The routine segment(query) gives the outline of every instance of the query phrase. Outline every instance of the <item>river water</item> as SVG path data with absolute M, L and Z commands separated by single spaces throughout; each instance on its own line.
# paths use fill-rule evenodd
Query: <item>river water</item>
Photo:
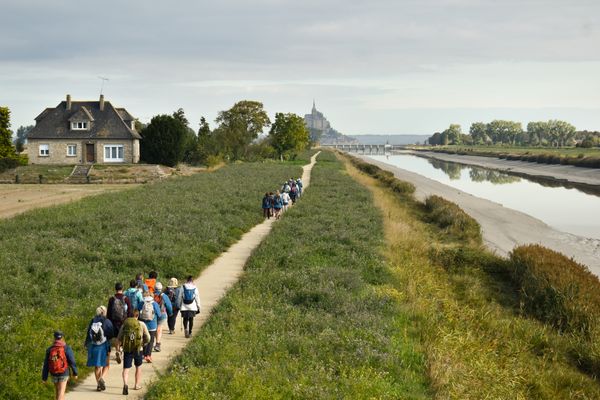
M 571 233 L 583 237 L 600 239 L 600 197 L 585 193 L 577 189 L 570 189 L 563 187 L 548 187 L 530 180 L 479 167 L 467 166 L 455 163 L 424 158 L 411 155 L 393 155 L 385 156 L 369 156 L 376 160 L 416 173 L 478 197 L 487 199 L 501 204 L 506 207 L 528 214 L 544 222 L 548 225 L 560 231 Z

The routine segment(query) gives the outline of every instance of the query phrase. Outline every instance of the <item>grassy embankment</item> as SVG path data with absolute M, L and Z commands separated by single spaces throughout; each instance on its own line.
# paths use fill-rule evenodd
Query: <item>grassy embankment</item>
M 600 398 L 600 385 L 589 376 L 600 373 L 597 341 L 600 284 L 597 278 L 564 256 L 538 246 L 525 246 L 515 250 L 510 260 L 503 260 L 481 248 L 481 236 L 476 222 L 453 204 L 434 196 L 424 204 L 415 202 L 408 189 L 402 196 L 392 195 L 387 187 L 395 187 L 390 174 L 357 161 L 359 168 L 378 180 L 353 172 L 354 177 L 372 189 L 377 206 L 388 211 L 385 222 L 388 247 L 387 255 L 396 277 L 404 288 L 405 310 L 418 324 L 426 353 L 429 376 L 438 398 L 467 399 L 517 399 Z
M 493 157 L 510 160 L 517 160 L 547 164 L 558 164 L 594 168 L 600 168 L 600 148 L 578 148 L 574 147 L 552 148 L 540 147 L 476 146 L 448 145 L 446 146 L 437 146 L 433 147 L 413 146 L 417 150 L 425 150 L 450 154 L 469 155 Z
M 301 167 L 287 163 L 234 164 L 214 172 L 182 177 L 121 192 L 101 195 L 67 205 L 37 210 L 0 222 L 0 264 L 4 273 L 0 285 L 0 349 L 0 399 L 33 399 L 52 398 L 52 385 L 42 386 L 40 382 L 41 366 L 45 349 L 50 344 L 53 330 L 59 328 L 65 331 L 67 342 L 74 347 L 79 367 L 85 364 L 84 336 L 87 324 L 98 304 L 106 304 L 116 281 L 128 282 L 137 273 L 157 269 L 160 280 L 173 276 L 181 278 L 189 273 L 197 274 L 241 235 L 261 220 L 260 200 L 265 191 L 277 189 L 286 178 L 300 175 Z
M 331 153 L 322 153 L 312 173 L 311 184 L 299 203 L 285 215 L 249 260 L 245 275 L 217 307 L 202 331 L 175 362 L 168 373 L 149 390 L 148 399 L 187 399 L 192 393 L 195 398 L 297 399 L 364 398 L 429 398 L 424 359 L 412 323 L 401 310 L 404 295 L 381 255 L 384 247 L 382 212 L 373 207 L 370 193 L 349 177 Z
M 11 169 L 0 173 L 0 183 L 15 183 L 16 179 L 16 175 L 19 175 L 19 183 L 40 183 L 40 176 L 41 174 L 43 183 L 63 183 L 69 176 L 73 170 L 74 166 L 72 165 L 27 165 L 25 166 L 20 166 L 15 169 Z

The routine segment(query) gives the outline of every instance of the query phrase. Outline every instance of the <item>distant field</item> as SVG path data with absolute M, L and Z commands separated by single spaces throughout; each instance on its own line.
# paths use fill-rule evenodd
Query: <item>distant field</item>
M 451 145 L 446 146 L 438 146 L 435 148 L 442 148 L 456 150 L 471 150 L 479 152 L 498 154 L 504 153 L 519 154 L 553 154 L 571 157 L 600 157 L 600 148 L 587 148 L 565 147 L 561 148 L 543 147 L 519 147 L 515 146 L 511 147 L 501 146 L 473 146 Z

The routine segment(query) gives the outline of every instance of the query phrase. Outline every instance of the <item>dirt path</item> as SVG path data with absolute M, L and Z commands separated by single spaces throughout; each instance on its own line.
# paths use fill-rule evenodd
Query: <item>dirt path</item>
M 424 200 L 428 195 L 437 194 L 457 204 L 480 223 L 484 242 L 487 247 L 501 255 L 506 256 L 515 246 L 532 243 L 537 243 L 566 255 L 588 266 L 593 273 L 600 277 L 600 240 L 585 238 L 555 230 L 539 220 L 521 212 L 504 207 L 500 204 L 477 197 L 415 173 L 364 157 L 366 161 L 392 172 L 399 179 L 413 183 L 416 188 L 416 197 L 420 200 Z
M 275 220 L 269 219 L 255 226 L 203 271 L 199 277 L 194 281 L 199 290 L 202 306 L 202 312 L 194 320 L 194 335 L 198 333 L 200 327 L 205 323 L 213 309 L 231 286 L 237 281 L 243 272 L 243 268 L 253 251 L 269 233 Z M 89 375 L 84 381 L 67 394 L 66 399 L 71 400 L 110 399 L 137 399 L 142 398 L 149 384 L 161 373 L 165 372 L 172 359 L 184 349 L 190 339 L 185 339 L 180 328 L 181 322 L 179 318 L 175 335 L 163 334 L 163 338 L 161 343 L 162 351 L 158 353 L 152 352 L 153 364 L 144 363 L 142 367 L 142 390 L 136 391 L 131 389 L 134 385 L 134 377 L 135 367 L 130 371 L 129 384 L 129 396 L 122 396 L 122 366 L 115 363 L 113 358 L 106 382 L 106 391 L 100 393 L 96 392 L 96 382 L 93 374 Z M 312 168 L 316 162 L 317 153 L 311 158 L 311 163 L 304 166 L 302 178 L 304 189 L 310 184 L 310 175 Z M 191 392 L 191 398 L 195 398 Z
M 5 184 L 0 186 L 0 218 L 8 218 L 35 208 L 47 207 L 80 199 L 91 195 L 95 195 L 109 191 L 116 191 L 134 187 L 139 185 L 84 185 L 80 184 L 76 185 L 58 184 Z

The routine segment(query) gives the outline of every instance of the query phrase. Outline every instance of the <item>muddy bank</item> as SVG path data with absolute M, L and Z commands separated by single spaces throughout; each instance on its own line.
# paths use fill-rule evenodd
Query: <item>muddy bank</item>
M 360 156 L 370 163 L 392 172 L 399 179 L 413 183 L 417 189 L 415 195 L 419 200 L 423 200 L 430 195 L 437 194 L 457 204 L 466 212 L 477 220 L 481 225 L 484 242 L 488 248 L 500 255 L 505 256 L 516 246 L 531 243 L 537 243 L 562 253 L 588 266 L 593 273 L 600 277 L 600 240 L 586 238 L 555 230 L 539 220 L 521 212 L 506 208 L 500 204 L 474 196 L 436 181 L 385 163 L 377 161 L 365 156 Z M 445 161 L 454 161 L 449 159 Z

